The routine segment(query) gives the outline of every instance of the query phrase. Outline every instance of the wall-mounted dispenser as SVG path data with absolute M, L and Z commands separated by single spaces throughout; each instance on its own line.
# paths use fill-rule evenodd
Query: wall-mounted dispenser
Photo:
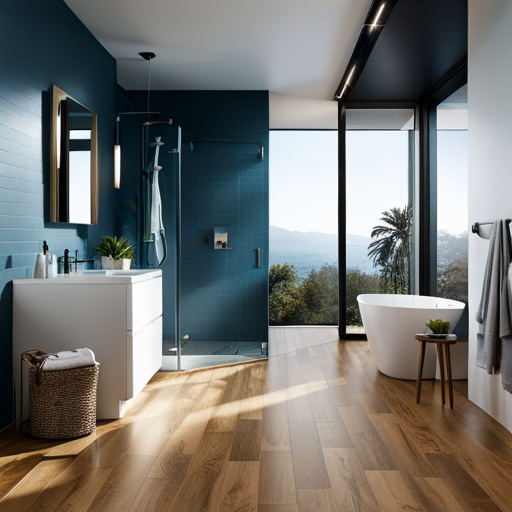
M 225 228 L 214 228 L 214 249 L 223 249 L 227 250 L 232 249 L 228 244 L 228 234 L 225 230 Z

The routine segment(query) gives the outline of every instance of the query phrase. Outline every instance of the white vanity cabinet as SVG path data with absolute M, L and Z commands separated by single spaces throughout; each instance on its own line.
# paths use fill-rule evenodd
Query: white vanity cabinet
M 141 270 L 119 271 L 114 270 L 101 273 L 94 273 L 48 279 L 19 279 L 13 281 L 13 358 L 17 411 L 16 417 L 19 422 L 20 400 L 20 378 L 23 377 L 23 391 L 25 396 L 28 385 L 25 362 L 21 376 L 21 354 L 27 350 L 38 348 L 47 352 L 55 352 L 84 347 L 90 348 L 101 365 L 98 384 L 97 419 L 121 418 L 127 401 L 137 395 L 162 365 L 162 270 Z M 28 416 L 28 394 L 23 401 L 23 420 Z

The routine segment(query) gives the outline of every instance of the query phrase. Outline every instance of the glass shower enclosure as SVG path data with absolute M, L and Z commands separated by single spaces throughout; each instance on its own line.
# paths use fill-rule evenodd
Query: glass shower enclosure
M 144 123 L 142 127 L 142 165 L 138 222 L 139 244 L 138 264 L 143 268 L 160 268 L 163 272 L 163 370 L 174 371 L 266 358 L 268 342 L 268 298 L 268 255 L 262 249 L 265 245 L 265 229 L 259 229 L 265 222 L 250 203 L 256 191 L 252 191 L 250 185 L 255 177 L 246 171 L 248 165 L 257 173 L 259 161 L 253 147 L 233 141 L 227 144 L 221 139 L 194 138 L 175 125 L 160 123 Z

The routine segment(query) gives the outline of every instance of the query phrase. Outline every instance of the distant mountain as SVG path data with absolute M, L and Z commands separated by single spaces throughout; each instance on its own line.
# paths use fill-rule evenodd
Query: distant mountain
M 316 232 L 303 232 L 291 231 L 275 226 L 270 226 L 270 264 L 285 263 L 293 264 L 301 277 L 306 277 L 312 268 L 318 269 L 326 263 L 338 263 L 338 236 L 334 234 L 328 234 Z M 347 234 L 347 268 L 356 267 L 372 274 L 375 270 L 367 255 L 368 251 L 368 246 L 373 240 L 369 237 Z
M 453 261 L 468 262 L 468 233 L 466 232 L 456 235 L 455 235 L 442 230 L 437 232 L 437 263 L 438 271 L 443 271 L 447 269 Z

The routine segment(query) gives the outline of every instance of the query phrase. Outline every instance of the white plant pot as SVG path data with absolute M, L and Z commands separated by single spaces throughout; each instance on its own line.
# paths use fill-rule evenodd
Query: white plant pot
M 114 265 L 115 261 L 109 256 L 102 256 L 101 259 L 101 268 L 107 270 L 109 270 L 115 268 Z
M 129 270 L 131 266 L 131 259 L 122 259 L 120 260 L 114 260 L 114 267 L 112 268 L 124 270 Z

